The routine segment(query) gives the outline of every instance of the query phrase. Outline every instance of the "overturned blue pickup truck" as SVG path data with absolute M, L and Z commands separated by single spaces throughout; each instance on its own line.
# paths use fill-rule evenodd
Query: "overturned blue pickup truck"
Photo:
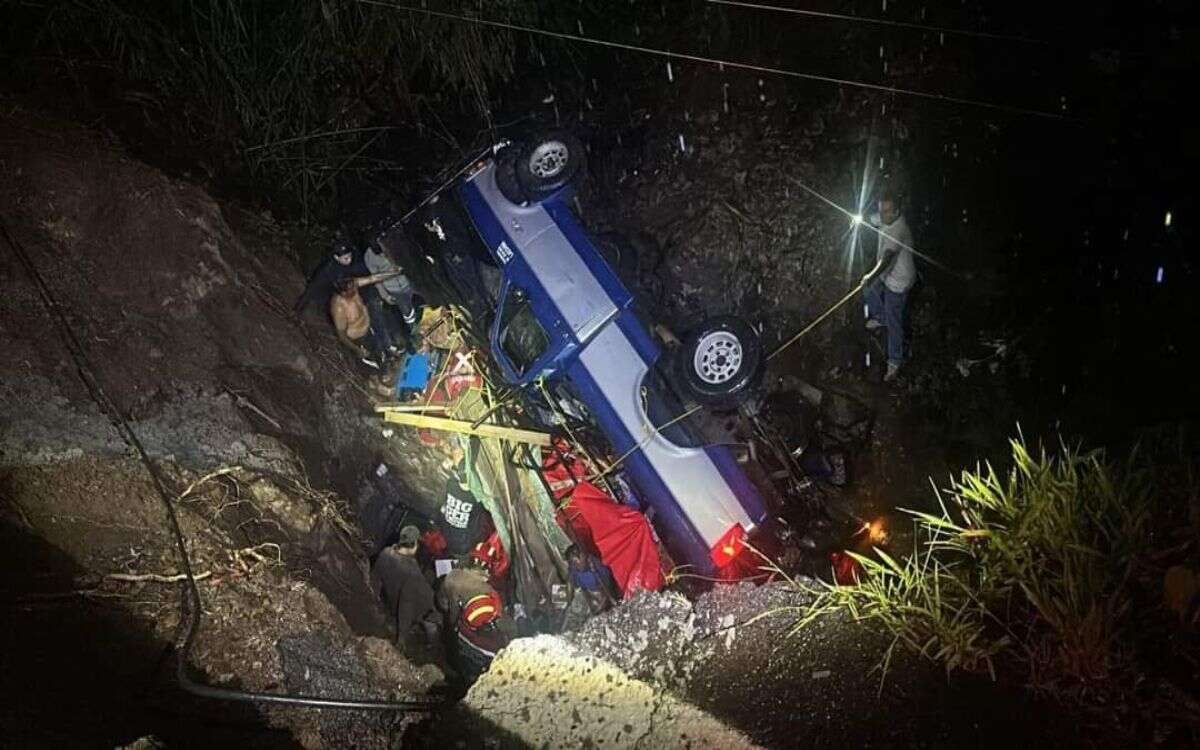
M 734 410 L 758 385 L 764 363 L 761 346 L 753 329 L 737 318 L 722 316 L 703 322 L 674 351 L 667 351 L 639 316 L 635 297 L 586 232 L 570 206 L 573 184 L 583 170 L 583 145 L 570 134 L 551 131 L 518 145 L 502 144 L 463 171 L 404 226 L 413 258 L 405 259 L 409 268 L 420 266 L 470 314 L 507 384 L 555 399 L 554 412 L 574 415 L 590 424 L 607 440 L 610 457 L 619 457 L 623 482 L 656 528 L 675 564 L 707 577 L 725 577 L 749 556 L 745 543 L 763 533 L 771 518 L 769 490 L 755 484 L 728 446 L 707 443 L 691 416 L 703 407 Z

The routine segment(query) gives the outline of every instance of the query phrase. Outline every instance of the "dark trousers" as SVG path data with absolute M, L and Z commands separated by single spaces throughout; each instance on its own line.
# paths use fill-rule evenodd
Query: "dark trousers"
M 866 289 L 865 294 L 870 319 L 877 320 L 887 328 L 887 353 L 888 363 L 898 366 L 904 361 L 905 348 L 904 317 L 908 292 L 898 293 L 892 291 L 881 281 L 877 281 Z
M 388 310 L 389 306 L 383 301 L 377 290 L 372 287 L 367 287 L 361 290 L 361 294 L 364 304 L 367 308 L 370 323 L 369 340 L 366 344 L 377 357 L 386 357 L 391 347 L 396 346 L 402 347 L 405 340 L 402 329 L 396 325 L 394 315 Z

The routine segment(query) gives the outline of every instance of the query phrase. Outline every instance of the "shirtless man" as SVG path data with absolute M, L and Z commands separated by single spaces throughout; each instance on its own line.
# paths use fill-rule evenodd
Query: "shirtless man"
M 368 310 L 359 292 L 360 288 L 374 284 L 396 273 L 389 273 L 346 279 L 338 283 L 336 293 L 330 298 L 329 312 L 339 339 L 362 357 L 367 364 L 380 365 L 386 353 L 386 345 L 381 344 L 374 332 Z

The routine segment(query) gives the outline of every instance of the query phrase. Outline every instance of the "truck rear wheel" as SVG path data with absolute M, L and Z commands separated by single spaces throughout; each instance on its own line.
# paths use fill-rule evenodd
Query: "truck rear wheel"
M 726 315 L 710 318 L 687 336 L 679 353 L 678 363 L 681 379 L 693 400 L 705 406 L 732 409 L 743 403 L 760 381 L 763 368 L 762 346 L 758 336 L 747 322 L 735 316 Z

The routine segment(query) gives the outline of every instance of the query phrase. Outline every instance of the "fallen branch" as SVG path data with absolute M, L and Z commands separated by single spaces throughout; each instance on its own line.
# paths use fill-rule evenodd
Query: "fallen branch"
M 181 501 L 190 495 L 196 489 L 201 485 L 217 477 L 227 475 L 242 468 L 241 466 L 235 465 L 219 469 L 203 476 L 193 482 L 178 496 L 177 501 Z
M 280 545 L 272 542 L 267 542 L 251 547 L 238 549 L 233 551 L 233 557 L 245 572 L 249 572 L 250 568 L 242 558 L 243 555 L 247 556 L 262 564 L 269 566 L 277 566 L 282 565 L 282 551 Z M 265 548 L 273 549 L 276 557 L 272 558 L 258 551 Z
M 134 574 L 115 573 L 105 575 L 105 580 L 111 580 L 125 582 L 143 582 L 172 583 L 182 581 L 188 579 L 186 574 L 163 575 L 157 574 Z M 205 572 L 194 575 L 194 580 L 198 581 L 203 580 L 211 576 L 211 571 L 205 571 Z
M 280 423 L 268 415 L 262 410 L 247 398 L 239 394 L 234 394 L 236 404 L 251 411 L 259 416 L 272 425 L 278 431 L 283 432 Z

